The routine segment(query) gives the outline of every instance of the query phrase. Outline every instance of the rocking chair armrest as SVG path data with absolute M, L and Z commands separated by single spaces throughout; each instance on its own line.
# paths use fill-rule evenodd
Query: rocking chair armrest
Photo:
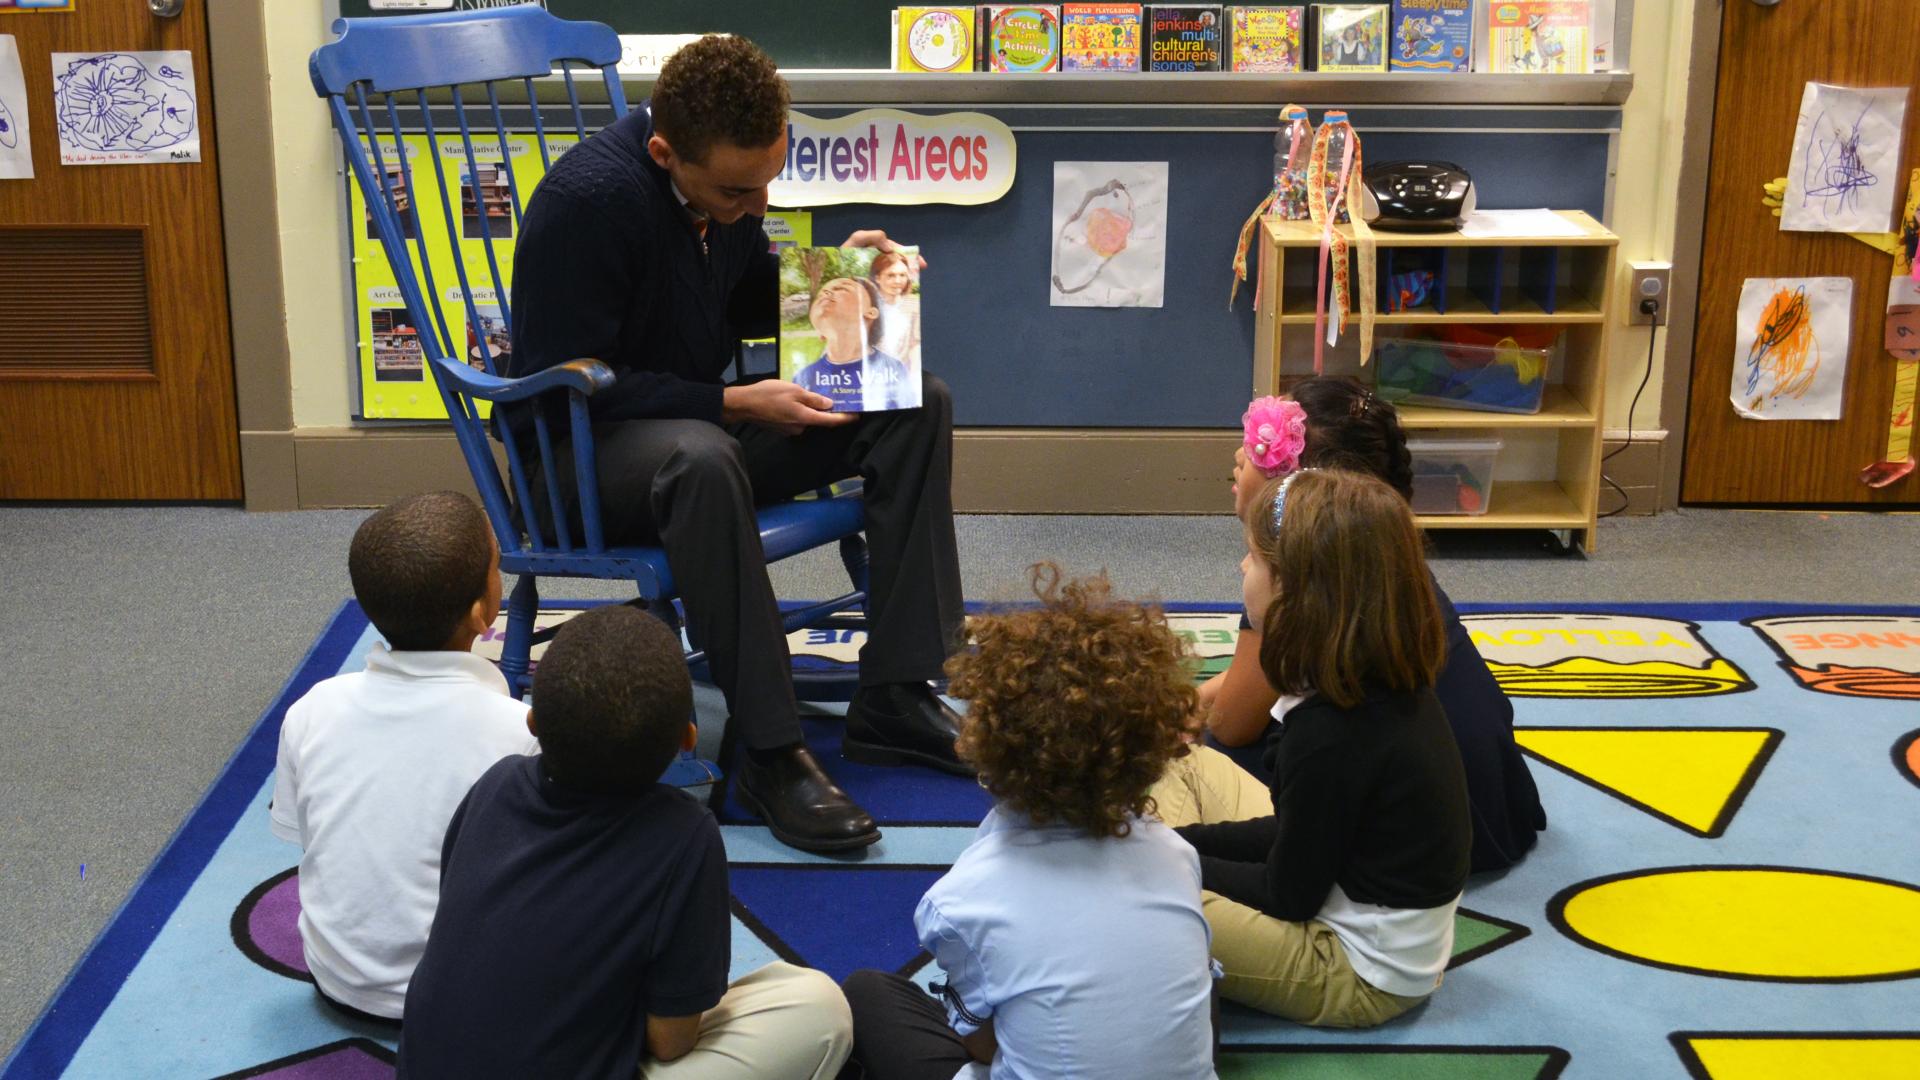
M 474 398 L 499 403 L 507 403 L 523 401 L 555 389 L 563 389 L 589 396 L 614 384 L 615 376 L 606 364 L 596 359 L 584 358 L 566 362 L 520 378 L 511 379 L 490 375 L 458 362 L 440 361 L 440 377 L 452 379 L 461 393 Z

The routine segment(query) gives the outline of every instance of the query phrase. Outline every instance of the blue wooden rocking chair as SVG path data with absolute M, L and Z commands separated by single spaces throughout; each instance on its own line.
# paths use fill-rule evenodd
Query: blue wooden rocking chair
M 466 348 L 449 332 L 440 284 L 435 282 L 425 229 L 403 217 L 432 211 L 402 146 L 401 134 L 416 130 L 438 149 L 456 128 L 468 176 L 478 176 L 476 147 L 510 161 L 508 114 L 525 114 L 544 167 L 554 154 L 546 120 L 564 108 L 571 121 L 556 126 L 569 143 L 589 134 L 574 67 L 599 72 L 613 119 L 626 114 L 628 104 L 614 67 L 622 51 L 616 33 L 601 23 L 564 21 L 533 5 L 452 13 L 337 20 L 337 40 L 314 51 L 309 69 L 317 94 L 326 99 L 352 175 L 361 192 L 501 550 L 501 569 L 519 576 L 510 596 L 501 668 L 517 694 L 527 687 L 541 575 L 633 580 L 645 608 L 680 631 L 675 584 L 663 549 L 607 546 L 603 538 L 588 396 L 613 384 L 612 370 L 596 359 L 582 358 L 517 380 L 499 377 L 487 334 L 473 334 L 484 372 L 465 362 Z M 819 497 L 774 505 L 758 512 L 762 546 L 769 563 L 836 541 L 854 589 L 838 598 L 784 613 L 786 632 L 824 624 L 857 629 L 864 620 L 839 614 L 864 605 L 868 577 L 863 508 L 858 494 L 821 492 Z M 462 210 L 452 203 L 460 187 L 436 153 L 429 153 L 445 229 L 469 328 L 480 326 L 473 279 L 460 248 Z M 538 400 L 566 395 L 581 537 L 570 528 L 556 457 L 556 440 Z M 535 447 L 500 424 L 505 476 L 493 452 L 480 404 L 532 412 Z M 510 297 L 490 226 L 480 229 L 486 277 L 503 321 L 511 325 Z M 844 700 L 851 688 L 844 675 L 797 676 L 796 693 L 804 700 Z M 551 500 L 551 538 L 531 506 L 528 450 L 536 451 Z M 684 753 L 663 779 L 680 786 L 719 779 L 713 765 Z M 567 105 L 542 106 L 536 85 L 559 68 Z M 504 171 L 516 233 L 524 201 L 511 167 Z M 504 82 L 527 104 L 503 108 L 499 86 Z M 702 675 L 705 655 L 692 651 L 687 660 Z

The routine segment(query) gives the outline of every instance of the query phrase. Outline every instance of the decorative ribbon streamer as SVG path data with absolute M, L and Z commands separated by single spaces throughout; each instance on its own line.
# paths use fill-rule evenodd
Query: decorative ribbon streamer
M 1234 278 L 1230 291 L 1229 310 L 1233 309 L 1238 289 L 1248 276 L 1248 255 L 1261 218 L 1271 210 L 1287 221 L 1306 219 L 1306 176 L 1285 165 L 1275 172 L 1273 189 L 1255 208 L 1240 232 L 1232 265 Z M 1312 142 L 1312 131 L 1305 108 L 1289 104 L 1281 111 L 1280 120 L 1290 130 L 1291 144 L 1287 159 L 1289 163 L 1297 157 L 1304 142 Z M 1254 303 L 1257 309 L 1261 301 L 1265 281 L 1257 281 Z
M 1330 340 L 1336 343 L 1353 310 L 1348 241 L 1336 228 L 1340 213 L 1357 204 L 1362 164 L 1361 144 L 1344 111 L 1331 110 L 1324 114 L 1321 126 L 1316 133 L 1308 168 L 1308 199 L 1311 218 L 1322 230 L 1316 287 L 1315 374 L 1324 371 L 1324 349 Z M 1372 234 L 1362 221 L 1354 220 L 1351 228 L 1361 247 L 1360 284 L 1362 312 L 1360 350 L 1363 365 L 1370 358 L 1375 304 L 1375 281 Z M 1329 158 L 1331 136 L 1336 130 L 1345 132 L 1344 149 L 1337 177 L 1331 170 Z M 1327 314 L 1330 262 L 1335 321 L 1330 335 Z

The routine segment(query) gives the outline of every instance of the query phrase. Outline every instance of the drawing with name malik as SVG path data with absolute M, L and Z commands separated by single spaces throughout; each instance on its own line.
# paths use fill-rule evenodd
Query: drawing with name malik
M 835 412 L 865 412 L 918 408 L 921 402 L 919 259 L 911 248 L 886 253 L 875 249 L 798 247 L 780 251 L 780 377 L 831 399 Z

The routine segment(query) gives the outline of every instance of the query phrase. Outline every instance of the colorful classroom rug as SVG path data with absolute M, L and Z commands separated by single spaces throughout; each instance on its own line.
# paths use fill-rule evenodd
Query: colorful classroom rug
M 1920 1065 L 1920 609 L 1843 610 L 1772 604 L 1469 609 L 1471 631 L 1508 692 L 1552 822 L 1535 852 L 1515 870 L 1469 884 L 1446 984 L 1428 1004 L 1376 1031 L 1309 1030 L 1228 1007 L 1223 1077 L 1333 1080 L 1520 1078 L 1914 1078 Z M 356 606 L 342 607 L 274 703 L 8 1061 L 0 1080 L 61 1077 L 259 1077 L 343 1080 L 391 1076 L 392 1044 L 381 1031 L 356 1028 L 322 1008 L 306 981 L 296 928 L 295 850 L 268 834 L 267 809 L 278 728 L 285 706 L 318 680 L 359 666 L 373 635 Z M 966 844 L 987 804 L 975 784 L 918 770 L 877 770 L 838 760 L 836 720 L 810 719 L 809 736 L 844 784 L 884 823 L 885 839 L 859 859 L 806 856 L 777 845 L 729 801 L 722 822 L 732 865 L 735 972 L 781 957 L 838 975 L 866 966 L 931 976 L 909 925 L 915 901 Z M 1232 652 L 1237 613 L 1223 606 L 1173 605 L 1173 618 L 1215 668 Z M 796 637 L 808 664 L 844 664 L 859 641 L 838 630 Z M 720 715 L 709 693 L 702 716 Z

